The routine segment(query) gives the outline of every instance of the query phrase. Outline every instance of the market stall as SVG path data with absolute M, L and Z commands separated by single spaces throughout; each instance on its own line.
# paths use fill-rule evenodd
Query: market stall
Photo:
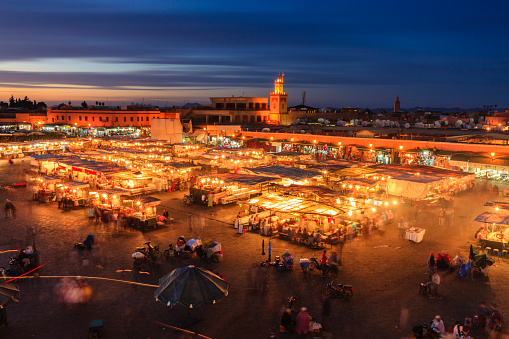
M 196 203 L 201 201 L 204 196 L 206 200 L 213 199 L 214 204 L 228 204 L 247 199 L 260 194 L 262 189 L 262 185 L 271 181 L 278 180 L 278 178 L 265 176 L 235 174 L 226 173 L 222 174 L 208 175 L 198 178 L 195 187 L 190 188 L 190 192 Z
M 484 223 L 476 235 L 480 243 L 493 250 L 496 249 L 500 251 L 508 250 L 509 236 L 509 215 L 499 213 L 485 212 L 476 217 L 474 221 Z
M 60 198 L 65 198 L 69 201 L 76 207 L 82 207 L 86 206 L 88 199 L 90 187 L 88 183 L 82 182 L 73 181 L 57 185 L 57 194 L 60 195 Z
M 33 188 L 33 199 L 45 203 L 54 200 L 56 193 L 56 185 L 62 181 L 61 178 L 53 176 L 42 176 L 36 180 L 36 183 Z
M 131 212 L 127 216 L 130 220 L 131 225 L 136 228 L 138 228 L 143 231 L 147 230 L 147 228 L 157 228 L 157 213 L 156 206 L 160 204 L 161 200 L 157 198 L 149 196 L 142 196 L 144 197 L 134 198 L 124 197 L 121 204 L 125 207 L 129 207 L 129 203 L 131 206 Z

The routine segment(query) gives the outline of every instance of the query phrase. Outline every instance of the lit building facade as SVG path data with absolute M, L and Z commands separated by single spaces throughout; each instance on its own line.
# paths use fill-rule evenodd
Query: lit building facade
M 278 76 L 274 83 L 274 92 L 270 93 L 270 107 L 268 98 L 258 97 L 211 97 L 211 106 L 203 106 L 193 110 L 191 116 L 196 123 L 236 123 L 240 124 L 244 123 L 266 123 L 279 124 L 281 119 L 281 114 L 287 112 L 287 94 L 283 89 L 283 76 Z

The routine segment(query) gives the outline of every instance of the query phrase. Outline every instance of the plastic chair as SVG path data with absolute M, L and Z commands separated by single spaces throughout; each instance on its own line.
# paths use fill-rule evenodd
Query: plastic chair
M 493 253 L 492 252 L 492 248 L 490 247 L 485 247 L 486 252 L 489 254 Z
M 501 254 L 502 258 L 507 258 L 508 256 L 508 251 L 506 250 L 502 250 Z
M 498 249 L 493 249 L 492 251 L 494 256 L 499 256 L 501 253 L 500 254 Z

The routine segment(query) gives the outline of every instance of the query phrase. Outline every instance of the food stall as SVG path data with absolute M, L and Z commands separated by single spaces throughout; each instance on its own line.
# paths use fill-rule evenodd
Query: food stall
M 200 177 L 196 183 L 195 187 L 190 188 L 190 193 L 193 197 L 195 201 L 201 201 L 201 198 L 204 194 L 207 200 L 211 194 L 214 204 L 228 204 L 247 199 L 260 194 L 262 189 L 262 184 L 279 179 L 275 177 L 271 177 L 254 175 L 225 173 L 223 174 L 208 175 Z
M 61 184 L 57 184 L 57 192 L 59 192 L 68 199 L 72 200 L 75 207 L 85 206 L 88 199 L 90 187 L 88 183 L 75 181 L 65 183 Z
M 55 198 L 56 190 L 56 185 L 62 181 L 61 178 L 53 176 L 42 176 L 36 180 L 36 184 L 33 189 L 34 191 L 33 199 L 45 203 L 51 201 Z
M 283 237 L 292 239 L 300 231 L 321 233 L 326 238 L 331 237 L 339 226 L 338 219 L 345 211 L 330 205 L 301 198 L 291 197 L 274 194 L 266 194 L 262 196 L 254 198 L 244 203 L 252 207 L 257 207 L 251 210 L 254 214 L 254 219 L 264 219 L 266 229 L 261 230 L 261 234 L 276 233 Z M 249 220 L 244 217 L 239 222 L 243 224 L 247 224 Z
M 492 250 L 496 249 L 500 251 L 504 250 L 508 250 L 509 236 L 509 215 L 498 213 L 488 212 L 484 212 L 476 217 L 475 220 L 477 222 L 484 223 L 484 232 L 480 232 L 478 236 L 479 242 Z
M 93 217 L 95 214 L 96 207 L 100 213 L 101 219 L 103 215 L 108 216 L 113 213 L 120 211 L 122 206 L 121 202 L 124 195 L 129 195 L 129 192 L 123 189 L 117 188 L 112 189 L 106 189 L 89 192 L 89 208 L 87 211 L 89 217 Z M 131 213 L 131 208 L 126 208 L 124 212 L 127 213 Z
M 131 206 L 131 212 L 128 216 L 133 227 L 140 228 L 143 232 L 149 227 L 155 228 L 157 225 L 157 213 L 156 208 L 161 202 L 161 200 L 157 198 L 149 196 L 145 196 L 137 198 L 127 197 L 123 197 L 122 204 L 124 206 L 129 207 L 129 203 Z

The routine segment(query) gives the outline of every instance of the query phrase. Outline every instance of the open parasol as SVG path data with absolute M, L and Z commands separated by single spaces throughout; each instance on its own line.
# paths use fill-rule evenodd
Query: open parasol
M 191 265 L 176 269 L 159 280 L 159 286 L 155 293 L 156 300 L 158 300 L 169 306 L 180 304 L 189 308 L 193 308 L 201 305 L 205 303 L 215 303 L 221 300 L 225 296 L 227 296 L 231 285 L 215 274 L 207 270 Z

